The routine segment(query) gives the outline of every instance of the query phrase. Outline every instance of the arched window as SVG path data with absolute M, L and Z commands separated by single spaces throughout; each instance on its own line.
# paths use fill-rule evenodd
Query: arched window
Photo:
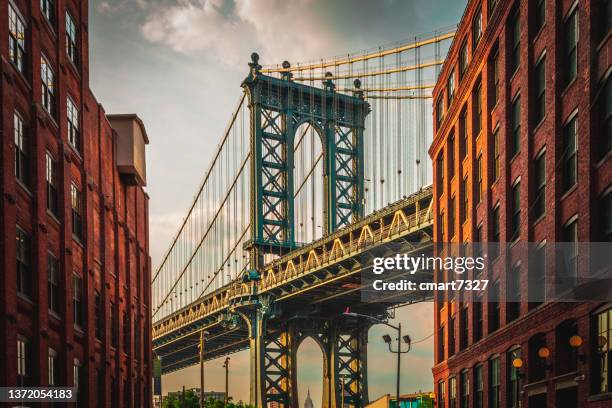
M 612 359 L 612 304 L 608 304 L 595 311 L 592 318 L 593 336 L 594 339 L 593 344 L 594 353 L 593 364 L 593 377 L 592 390 L 594 394 L 605 393 L 612 392 L 612 388 L 610 378 L 610 366 Z
M 570 342 L 571 337 L 578 334 L 577 326 L 574 319 L 564 321 L 555 328 L 555 344 L 556 348 L 555 353 L 555 372 L 557 375 L 575 371 L 577 370 L 577 351 L 571 347 Z
M 546 339 L 544 333 L 538 333 L 530 338 L 528 344 L 528 378 L 530 383 L 542 380 L 546 377 L 546 369 L 547 365 L 546 358 L 542 357 L 542 356 L 546 355 Z

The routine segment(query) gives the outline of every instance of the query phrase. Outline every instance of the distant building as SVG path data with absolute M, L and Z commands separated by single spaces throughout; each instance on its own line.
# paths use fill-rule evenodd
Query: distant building
M 307 395 L 304 404 L 304 408 L 314 408 L 314 406 L 310 395 L 310 391 L 308 387 Z
M 216 401 L 225 401 L 225 392 L 211 391 L 204 391 L 204 401 L 212 399 Z M 200 400 L 201 396 L 200 388 L 192 388 L 184 391 L 187 392 L 193 392 Z M 177 391 L 173 392 L 168 392 L 167 396 L 163 398 L 173 397 L 180 398 L 182 391 Z
M 400 404 L 399 408 L 434 408 L 433 396 L 433 392 L 416 393 L 400 395 Z M 385 394 L 366 406 L 366 408 L 397 408 L 397 400 L 395 396 L 390 396 L 389 394 Z

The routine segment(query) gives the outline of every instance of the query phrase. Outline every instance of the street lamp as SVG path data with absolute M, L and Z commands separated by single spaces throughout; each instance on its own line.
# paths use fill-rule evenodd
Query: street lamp
M 226 357 L 225 362 L 224 360 L 223 368 L 225 368 L 225 407 L 227 407 L 228 403 L 228 379 L 229 365 L 230 357 Z
M 382 336 L 383 340 L 388 346 L 391 353 L 397 354 L 396 391 L 396 406 L 399 408 L 400 404 L 400 360 L 401 354 L 408 353 L 411 349 L 411 339 L 409 335 L 402 336 L 401 331 L 401 322 L 396 326 L 392 325 L 387 322 L 371 316 L 347 311 L 343 313 L 345 316 L 366 318 L 379 324 L 385 325 L 397 331 L 397 350 L 392 350 L 392 339 L 390 335 L 386 334 Z M 407 350 L 402 350 L 401 340 L 403 340 L 408 346 Z
M 201 329 L 200 334 L 200 345 L 199 343 L 200 354 L 200 408 L 204 408 L 205 404 L 204 397 L 204 349 L 206 336 L 208 336 L 210 332 Z

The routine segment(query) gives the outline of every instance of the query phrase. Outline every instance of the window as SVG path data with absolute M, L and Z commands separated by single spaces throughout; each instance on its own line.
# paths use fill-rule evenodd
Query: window
M 460 378 L 460 394 L 461 392 L 460 399 L 460 408 L 468 408 L 469 406 L 470 383 L 469 382 L 469 370 L 465 369 L 461 371 Z
M 482 20 L 482 10 L 479 8 L 476 12 L 472 24 L 472 40 L 473 44 L 472 49 L 475 50 L 482 36 L 482 31 L 483 27 Z
M 26 64 L 26 47 L 25 43 L 26 35 L 26 27 L 22 17 L 12 3 L 9 3 L 8 13 L 9 35 L 9 60 L 21 74 L 25 74 Z
M 598 358 L 594 358 L 595 366 L 595 376 L 593 389 L 596 394 L 612 392 L 610 373 L 610 369 L 612 362 L 612 307 L 600 312 L 595 315 L 595 322 L 596 337 L 598 341 L 596 345 L 596 354 Z
M 469 61 L 468 52 L 468 48 L 467 41 L 464 41 L 461 47 L 459 54 L 459 77 L 460 81 L 464 76 L 467 70 Z
M 521 211 L 520 204 L 521 206 L 520 189 L 520 182 L 516 182 L 512 188 L 512 193 L 511 191 L 512 199 L 512 206 L 511 211 L 512 209 L 511 241 L 518 240 L 520 235 L 521 217 Z
M 461 189 L 462 198 L 460 212 L 460 223 L 463 224 L 467 219 L 467 215 L 469 203 L 468 198 L 469 200 L 468 189 L 468 180 L 467 175 L 463 178 L 462 182 Z
M 71 203 L 72 225 L 72 232 L 74 236 L 80 240 L 82 240 L 83 229 L 82 206 L 82 194 L 80 190 L 73 184 L 71 186 Z
M 519 368 L 515 368 L 513 364 L 514 360 L 521 359 L 521 351 L 520 346 L 511 350 L 507 354 L 507 361 L 508 373 L 507 378 L 508 408 L 519 408 L 520 404 L 520 393 L 521 389 Z
M 453 195 L 450 200 L 448 214 L 449 212 L 449 238 L 453 238 L 455 235 L 455 222 L 456 200 L 454 195 Z
M 82 279 L 79 275 L 73 274 L 72 282 L 73 302 L 73 317 L 75 326 L 83 327 L 83 315 L 82 311 L 83 307 L 82 300 L 82 289 L 83 291 L 82 283 Z
M 48 302 L 49 311 L 59 315 L 60 296 L 59 289 L 59 263 L 58 259 L 49 253 L 47 257 Z
M 544 25 L 545 24 L 546 12 L 546 1 L 544 0 L 537 0 L 537 3 L 535 5 L 535 22 L 534 33 L 538 33 Z
M 29 174 L 28 143 L 27 133 L 23 119 L 16 111 L 13 115 L 14 131 L 15 155 L 15 175 L 16 179 L 25 185 L 28 185 Z
M 456 406 L 456 398 L 457 390 L 456 381 L 456 377 L 452 377 L 450 378 L 449 379 L 449 408 L 455 408 Z
M 55 21 L 55 1 L 53 0 L 41 0 L 41 12 L 48 22 L 53 26 Z
M 546 247 L 544 243 L 535 249 L 533 255 L 530 260 L 529 271 L 529 301 L 530 299 L 529 308 L 534 308 L 544 302 L 546 295 Z
M 563 258 L 562 263 L 562 268 L 564 275 L 560 277 L 559 282 L 561 291 L 572 288 L 576 281 L 578 272 L 577 269 L 578 265 L 577 260 L 578 255 L 577 244 L 578 239 L 577 232 L 577 218 L 575 218 L 563 227 L 563 241 L 569 243 L 565 249 L 565 250 L 560 253 Z
M 577 371 L 577 359 L 578 351 L 571 346 L 570 341 L 571 337 L 578 334 L 578 328 L 575 320 L 571 319 L 568 319 L 559 324 L 555 329 L 555 352 L 553 353 L 554 361 L 555 375 L 559 375 Z
M 492 101 L 491 106 L 496 106 L 499 98 L 499 90 L 500 86 L 499 84 L 500 80 L 499 65 L 499 52 L 496 50 L 493 54 L 491 62 L 492 70 L 493 75 L 492 76 L 493 83 L 492 90 Z
M 578 38 L 579 34 L 577 8 L 577 6 L 566 19 L 563 28 L 563 45 L 562 60 L 564 64 L 564 70 L 565 86 L 569 85 L 577 76 L 577 62 Z
M 562 157 L 563 159 L 563 183 L 564 191 L 567 191 L 575 185 L 577 181 L 577 128 L 576 117 L 573 117 L 564 127 L 563 131 L 564 141 L 564 149 Z
M 520 149 L 520 132 L 521 128 L 520 115 L 521 117 L 520 97 L 517 97 L 512 104 L 512 128 L 511 149 L 511 153 L 510 157 L 514 157 L 519 153 Z
M 464 107 L 460 115 L 459 122 L 460 130 L 459 128 L 460 137 L 459 156 L 461 162 L 466 157 L 467 153 L 467 146 L 468 142 L 467 137 L 467 112 Z
M 515 264 L 510 270 L 507 281 L 507 292 L 506 315 L 506 321 L 510 322 L 519 317 L 520 313 L 521 287 L 520 264 Z
M 474 408 L 484 408 L 484 403 L 483 397 L 484 387 L 483 366 L 481 364 L 474 366 Z
M 448 140 L 448 155 L 449 175 L 449 179 L 452 179 L 454 177 L 455 167 L 455 139 L 454 134 L 451 134 Z
M 437 164 L 438 186 L 439 196 L 443 194 L 444 188 L 444 157 L 443 152 L 440 152 L 437 159 Z
M 500 131 L 498 126 L 493 134 L 493 146 L 494 150 L 493 155 L 493 180 L 496 181 L 500 178 L 500 157 L 501 153 L 500 148 L 499 131 Z
M 24 337 L 18 334 L 17 339 L 17 364 L 18 386 L 25 386 L 29 385 L 29 353 L 29 341 Z
M 445 360 L 445 326 L 441 326 L 438 330 L 438 362 L 441 362 Z
M 45 156 L 46 178 L 46 196 L 47 208 L 56 218 L 59 214 L 58 197 L 57 167 L 56 163 L 51 154 L 47 151 Z
M 96 289 L 94 296 L 94 316 L 95 320 L 94 324 L 95 326 L 95 337 L 100 340 L 102 340 L 103 333 L 102 324 L 103 314 L 102 312 L 103 308 L 103 304 L 100 292 Z
M 521 30 L 520 23 L 520 14 L 517 10 L 511 22 L 510 28 L 511 30 L 511 39 L 512 43 L 511 48 L 511 72 L 514 73 L 519 68 L 520 64 L 520 54 L 521 50 L 520 43 L 520 34 Z
M 535 108 L 534 113 L 535 117 L 534 123 L 539 124 L 543 120 L 546 113 L 546 100 L 545 96 L 546 84 L 545 71 L 546 73 L 546 58 L 547 57 L 543 56 L 536 65 L 535 70 L 535 87 L 536 95 Z
M 479 82 L 476 86 L 473 92 L 473 127 L 474 131 L 473 133 L 477 136 L 480 132 L 482 128 L 482 94 L 481 83 Z
M 450 106 L 454 98 L 455 90 L 455 81 L 454 66 L 450 71 L 449 76 L 447 82 L 447 105 L 450 109 Z
M 55 116 L 55 75 L 53 70 L 49 62 L 45 56 L 41 54 L 41 69 L 42 99 L 41 103 L 43 107 L 51 116 Z
M 439 130 L 443 119 L 444 111 L 443 103 L 443 99 L 441 96 L 436 103 L 436 126 L 437 130 Z
M 441 379 L 438 383 L 438 406 L 441 407 L 445 407 L 445 382 Z
M 17 289 L 18 293 L 27 297 L 30 297 L 32 293 L 32 287 L 33 279 L 31 275 L 30 256 L 30 237 L 21 228 L 17 227 L 16 234 L 16 261 L 17 283 Z
M 66 16 L 66 52 L 69 59 L 76 67 L 78 65 L 77 28 L 76 24 L 72 16 L 67 11 Z
M 68 140 L 71 146 L 75 148 L 78 152 L 80 149 L 80 143 L 79 120 L 79 112 L 77 108 L 71 99 L 67 97 L 67 121 L 68 125 L 67 129 L 68 133 Z
M 474 317 L 473 321 L 474 325 L 473 335 L 474 337 L 473 341 L 476 342 L 482 338 L 483 334 L 483 306 L 482 297 L 478 297 L 473 304 L 473 309 Z
M 482 159 L 482 155 L 479 155 L 477 159 L 477 172 L 478 176 L 477 195 L 477 203 L 480 203 L 482 200 L 483 176 Z
M 533 206 L 534 216 L 535 220 L 539 218 L 545 214 L 546 186 L 546 155 L 544 151 L 536 158 L 535 165 L 535 197 Z
M 468 344 L 468 337 L 469 333 L 468 324 L 468 307 L 465 303 L 460 310 L 460 349 L 466 348 Z
M 58 354 L 54 349 L 50 348 L 48 350 L 48 382 L 49 386 L 57 386 L 58 376 L 59 371 L 58 360 Z
M 497 282 L 493 283 L 489 292 L 488 297 L 488 333 L 491 333 L 499 329 L 500 325 L 500 286 L 499 281 L 495 281 Z
M 546 336 L 542 333 L 538 333 L 530 338 L 528 342 L 529 352 L 528 358 L 530 363 L 528 366 L 528 381 L 531 383 L 543 380 L 546 377 L 547 367 L 546 359 L 539 357 L 538 353 L 541 348 L 546 346 Z
M 500 385 L 501 379 L 500 366 L 500 362 L 499 357 L 489 359 L 489 408 L 500 408 Z

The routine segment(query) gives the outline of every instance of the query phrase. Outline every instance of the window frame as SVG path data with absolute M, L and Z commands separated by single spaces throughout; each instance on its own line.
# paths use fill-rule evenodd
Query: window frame
M 46 150 L 45 155 L 45 172 L 46 194 L 46 207 L 47 211 L 57 218 L 59 215 L 59 205 L 58 182 L 57 162 L 50 151 Z
M 539 57 L 534 69 L 535 91 L 536 92 L 535 101 L 536 108 L 534 110 L 535 118 L 534 122 L 536 127 L 545 119 L 546 115 L 546 52 L 544 51 Z
M 475 51 L 482 38 L 483 30 L 483 23 L 482 8 L 478 7 L 477 11 L 474 14 L 472 21 L 472 50 Z
M 29 139 L 28 130 L 22 115 L 17 110 L 13 110 L 13 131 L 14 135 L 15 161 L 15 176 L 17 180 L 25 186 L 29 186 Z
M 47 256 L 47 270 L 48 310 L 55 315 L 59 315 L 60 311 L 60 306 L 59 302 L 60 294 L 60 268 L 59 259 L 55 255 L 48 251 Z
M 21 296 L 30 299 L 32 295 L 33 274 L 32 266 L 30 262 L 32 248 L 31 247 L 31 237 L 26 231 L 19 226 L 16 226 L 16 271 L 17 277 L 16 281 L 17 287 L 17 293 Z
M 70 62 L 77 68 L 79 64 L 79 47 L 78 49 L 79 40 L 78 38 L 79 32 L 77 23 L 72 14 L 67 9 L 66 14 L 66 54 Z
M 73 315 L 73 323 L 75 327 L 82 328 L 83 326 L 83 277 L 76 273 L 73 273 L 72 278 L 72 293 Z
M 575 2 L 564 18 L 563 20 L 562 27 L 563 32 L 561 41 L 562 45 L 562 51 L 561 53 L 564 66 L 564 84 L 566 88 L 576 79 L 578 72 L 578 55 L 579 33 L 578 2 Z M 575 31 L 574 39 L 571 38 L 571 31 L 572 27 Z
M 501 362 L 499 356 L 494 356 L 488 359 L 489 365 L 489 408 L 501 408 Z
M 533 205 L 534 213 L 533 215 L 536 220 L 542 217 L 546 214 L 546 149 L 543 148 L 536 157 L 534 162 L 535 196 Z
M 577 183 L 578 174 L 577 173 L 578 135 L 577 111 L 575 111 L 564 124 L 562 128 L 564 150 L 562 155 L 563 161 L 563 192 L 567 192 L 573 188 Z M 572 146 L 571 150 L 566 150 L 571 146 Z M 570 130 L 572 134 L 570 136 Z M 571 145 L 570 142 L 574 142 Z
M 56 21 L 56 5 L 55 0 L 41 0 L 40 3 L 41 9 L 41 13 L 44 17 L 47 22 L 53 29 Z
M 57 108 L 56 103 L 56 75 L 51 63 L 44 53 L 41 53 L 41 86 L 42 90 L 41 99 L 42 97 L 41 103 L 43 108 L 51 117 L 55 119 L 56 112 Z
M 26 38 L 27 40 L 28 28 L 25 19 L 16 5 L 12 1 L 8 1 L 8 17 L 9 50 L 9 61 L 21 75 L 26 75 L 27 61 L 28 54 Z
M 81 148 L 80 116 L 79 110 L 73 99 L 69 95 L 67 98 L 67 139 L 70 146 L 74 148 L 78 152 L 80 152 Z
M 517 9 L 512 17 L 512 22 L 510 28 L 511 32 L 510 34 L 511 44 L 510 71 L 512 77 L 519 70 L 521 63 L 521 47 L 520 43 L 521 27 L 521 23 L 520 19 L 521 15 L 519 9 Z
M 83 232 L 84 228 L 83 217 L 83 195 L 82 190 L 79 189 L 77 185 L 73 182 L 71 185 L 70 193 L 71 209 L 71 215 L 72 233 L 73 237 L 78 239 L 80 243 L 83 239 Z

